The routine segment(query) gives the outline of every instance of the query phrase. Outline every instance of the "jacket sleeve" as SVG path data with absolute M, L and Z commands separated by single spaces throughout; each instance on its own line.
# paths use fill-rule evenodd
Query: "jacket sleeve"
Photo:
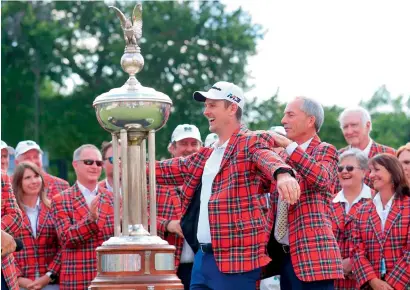
M 1 178 L 2 188 L 1 214 L 1 229 L 13 236 L 17 235 L 23 223 L 22 213 L 18 205 L 16 200 L 11 186 L 9 177 L 4 173 L 2 172 Z
M 194 164 L 191 168 L 192 161 L 198 153 L 195 153 L 187 157 L 181 157 L 169 159 L 162 161 L 157 161 L 155 168 L 156 180 L 157 184 L 162 185 L 169 185 L 178 186 L 182 185 L 185 179 L 190 175 L 194 173 L 197 168 Z M 149 170 L 147 165 L 147 178 L 149 175 Z
M 409 289 L 406 287 L 410 287 L 410 225 L 407 230 L 407 240 L 406 245 L 403 250 L 403 254 L 401 258 L 397 262 L 392 271 L 386 275 L 385 279 L 387 283 L 397 290 Z
M 298 145 L 287 161 L 308 184 L 316 188 L 322 188 L 331 187 L 337 176 L 336 170 L 338 161 L 338 157 L 336 149 L 333 145 L 322 143 L 311 157 Z
M 285 171 L 289 172 L 291 175 L 296 176 L 295 175 L 291 167 L 284 162 L 282 158 L 271 149 L 272 145 L 266 139 L 259 135 L 253 138 L 250 142 L 249 151 L 252 161 L 261 172 L 265 175 L 271 180 L 276 180 L 276 174 L 278 170 Z
M 102 202 L 103 198 L 100 198 L 98 209 L 99 213 L 97 221 L 93 221 L 90 215 L 85 216 L 79 221 L 75 223 L 72 216 L 71 201 L 66 197 L 70 194 L 57 194 L 53 199 L 51 212 L 54 219 L 56 229 L 61 245 L 68 248 L 75 248 L 80 246 L 85 243 L 102 229 L 105 223 L 108 210 L 108 205 Z

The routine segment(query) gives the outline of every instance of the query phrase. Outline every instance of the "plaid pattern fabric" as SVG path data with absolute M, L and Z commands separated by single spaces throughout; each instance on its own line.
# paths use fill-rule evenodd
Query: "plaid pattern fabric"
M 387 153 L 393 155 L 395 155 L 396 150 L 390 147 L 376 143 L 376 142 L 372 141 L 372 144 L 370 149 L 368 158 L 370 159 L 375 156 L 382 153 Z M 369 176 L 370 175 L 370 171 L 368 170 L 365 175 L 364 182 L 368 186 L 373 189 L 373 185 L 371 180 Z M 342 190 L 339 180 L 337 178 L 335 188 L 333 192 L 337 193 Z M 339 149 L 338 154 L 340 155 L 347 150 L 350 149 L 349 146 Z
M 61 250 L 54 224 L 50 211 L 43 203 L 40 203 L 40 210 L 38 218 L 36 237 L 33 237 L 32 229 L 30 221 L 26 213 L 23 210 L 23 225 L 19 235 L 16 237 L 20 238 L 24 245 L 24 249 L 19 252 L 15 253 L 16 269 L 17 269 L 18 277 L 24 277 L 32 280 L 36 280 L 36 270 L 41 277 L 50 271 L 57 275 L 59 275 L 61 263 Z
M 54 195 L 52 206 L 52 213 L 60 243 L 63 247 L 62 256 L 62 262 L 60 274 L 60 289 L 86 289 L 97 274 L 96 248 L 113 236 L 114 229 L 113 202 L 113 198 L 111 193 L 101 188 L 97 189 L 100 196 L 100 201 L 98 207 L 99 216 L 97 222 L 93 222 L 90 218 L 90 212 L 85 199 L 78 187 L 76 182 L 75 185 L 58 195 Z
M 184 239 L 173 233 L 169 233 L 166 229 L 166 225 L 167 221 L 174 220 L 181 220 L 181 204 L 179 195 L 177 191 L 177 187 L 169 186 L 157 186 L 157 226 L 158 236 L 167 241 L 171 245 L 176 246 L 175 257 L 175 266 L 178 267 L 180 261 L 183 245 Z
M 289 234 L 290 253 L 293 266 L 295 273 L 300 280 L 308 282 L 322 280 L 344 278 L 340 251 L 332 231 L 332 224 L 328 214 L 332 187 L 335 181 L 336 176 L 337 152 L 334 146 L 321 141 L 317 135 L 314 137 L 305 152 L 299 145 L 289 157 L 284 150 L 282 153 L 286 162 L 296 170 L 300 181 L 301 193 L 300 200 L 294 205 L 290 205 L 288 212 Z M 277 204 L 275 201 L 272 212 L 276 215 Z M 274 194 L 274 200 L 277 201 L 277 191 Z
M 216 263 L 220 271 L 224 273 L 239 273 L 249 271 L 266 265 L 270 260 L 267 254 L 266 246 L 271 228 L 267 222 L 267 200 L 264 194 L 268 192 L 276 170 L 280 168 L 291 170 L 271 148 L 274 147 L 274 140 L 269 134 L 261 132 L 255 133 L 241 129 L 235 132 L 231 137 L 224 153 L 219 172 L 215 177 L 212 188 L 212 194 L 209 201 L 209 214 L 210 230 Z M 156 163 L 156 177 L 158 185 L 165 185 L 182 186 L 181 194 L 182 216 L 186 211 L 198 184 L 200 183 L 206 161 L 211 155 L 213 148 L 201 148 L 198 152 L 185 158 L 174 158 Z
M 51 200 L 53 196 L 69 188 L 69 183 L 66 181 L 62 179 L 44 172 L 43 171 L 43 176 L 45 184 L 45 191 L 47 195 L 47 197 Z
M 98 182 L 98 187 L 105 189 L 108 191 L 108 189 L 106 183 L 106 179 L 104 179 Z
M 370 200 L 362 198 L 359 202 L 353 205 L 348 214 L 346 214 L 345 209 L 345 203 L 340 202 L 336 203 L 331 202 L 330 211 L 330 217 L 332 221 L 332 227 L 334 235 L 338 243 L 341 253 L 342 259 L 350 258 L 350 250 L 352 247 L 352 229 L 353 231 L 352 222 L 353 218 L 357 211 L 365 202 Z M 354 290 L 358 288 L 354 279 L 344 278 L 346 279 L 339 279 L 335 280 L 334 286 L 336 290 Z
M 1 176 L 2 197 L 1 202 L 1 230 L 5 231 L 14 237 L 18 234 L 22 225 L 22 214 L 15 199 L 12 188 L 10 183 L 10 179 L 5 172 L 1 171 Z M 15 263 L 13 254 L 9 254 L 1 259 L 1 266 L 4 278 L 9 288 L 13 290 L 19 288 L 17 280 L 17 275 L 15 267 Z
M 381 228 L 381 220 L 372 201 L 369 201 L 360 208 L 354 220 L 353 239 L 354 248 L 352 249 L 353 271 L 359 286 L 365 286 L 369 280 L 376 278 L 381 278 L 381 268 L 382 258 L 385 258 L 386 271 L 385 281 L 396 290 L 402 290 L 409 289 L 410 284 L 410 197 L 407 196 L 402 198 L 395 198 L 387 218 L 384 233 Z

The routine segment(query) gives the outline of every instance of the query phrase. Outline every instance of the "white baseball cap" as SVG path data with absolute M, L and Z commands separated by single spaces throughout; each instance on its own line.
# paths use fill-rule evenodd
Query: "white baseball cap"
M 212 133 L 208 134 L 205 140 L 204 145 L 205 147 L 209 147 L 213 144 L 218 140 L 218 135 L 215 133 Z
M 171 143 L 179 141 L 183 139 L 189 138 L 193 138 L 201 142 L 202 143 L 200 132 L 198 128 L 194 125 L 186 124 L 181 124 L 183 125 L 178 125 L 173 132 L 171 138 Z
M 245 99 L 244 95 L 243 90 L 233 83 L 221 81 L 214 84 L 207 92 L 199 91 L 194 92 L 193 97 L 196 101 L 203 102 L 207 99 L 222 100 L 227 100 L 233 103 L 238 105 L 243 111 L 245 103 Z
M 43 154 L 43 152 L 40 148 L 38 144 L 34 141 L 30 140 L 26 140 L 18 143 L 15 150 L 15 158 L 17 158 L 21 155 L 25 153 L 30 150 L 34 149 L 38 151 L 39 151 L 40 154 Z
M 282 126 L 274 126 L 270 128 L 269 131 L 272 131 L 281 135 L 286 136 L 286 131 L 284 127 Z
M 1 140 L 1 150 L 3 149 L 7 149 L 9 155 L 10 153 L 10 155 L 14 154 L 14 148 L 11 148 L 13 147 L 7 145 L 4 141 Z

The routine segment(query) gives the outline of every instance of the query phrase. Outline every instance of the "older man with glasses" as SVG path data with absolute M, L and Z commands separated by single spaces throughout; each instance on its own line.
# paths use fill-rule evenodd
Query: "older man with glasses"
M 77 178 L 76 184 L 53 198 L 52 211 L 58 236 L 63 249 L 61 270 L 60 275 L 60 289 L 86 289 L 97 274 L 97 269 L 96 248 L 112 236 L 114 231 L 113 218 L 113 210 L 114 206 L 112 194 L 108 191 L 98 186 L 98 180 L 101 174 L 103 163 L 102 156 L 99 150 L 93 145 L 87 144 L 75 149 L 72 162 Z

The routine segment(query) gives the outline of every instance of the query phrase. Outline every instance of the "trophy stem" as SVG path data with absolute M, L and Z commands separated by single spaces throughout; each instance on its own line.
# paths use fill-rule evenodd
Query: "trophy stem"
M 115 237 L 119 237 L 121 233 L 121 227 L 120 222 L 121 224 L 120 215 L 120 185 L 119 187 L 120 177 L 119 171 L 120 167 L 119 160 L 119 155 L 118 136 L 114 133 L 112 133 L 113 158 L 114 158 L 113 167 L 114 165 L 113 174 L 113 185 L 114 193 L 113 191 L 114 199 L 114 235 Z
M 142 203 L 141 201 L 142 222 L 144 228 L 148 230 L 148 214 L 147 210 L 148 206 L 147 186 L 146 166 L 147 162 L 146 157 L 146 139 L 144 139 L 141 144 L 141 164 L 140 168 L 141 176 L 141 180 L 140 182 L 142 186 L 141 187 Z
M 155 131 L 151 130 L 148 134 L 148 147 L 149 169 L 149 180 L 150 202 L 150 234 L 154 236 L 158 235 L 157 234 L 156 215 L 156 189 L 155 166 Z
M 122 183 L 123 201 L 122 206 L 123 210 L 122 223 L 122 234 L 125 236 L 129 236 L 128 223 L 129 218 L 128 207 L 129 202 L 128 197 L 128 158 L 127 150 L 128 152 L 127 132 L 124 128 L 120 132 L 120 139 L 122 140 L 121 145 L 121 156 L 122 164 L 121 162 L 122 173 L 122 177 L 121 179 Z

